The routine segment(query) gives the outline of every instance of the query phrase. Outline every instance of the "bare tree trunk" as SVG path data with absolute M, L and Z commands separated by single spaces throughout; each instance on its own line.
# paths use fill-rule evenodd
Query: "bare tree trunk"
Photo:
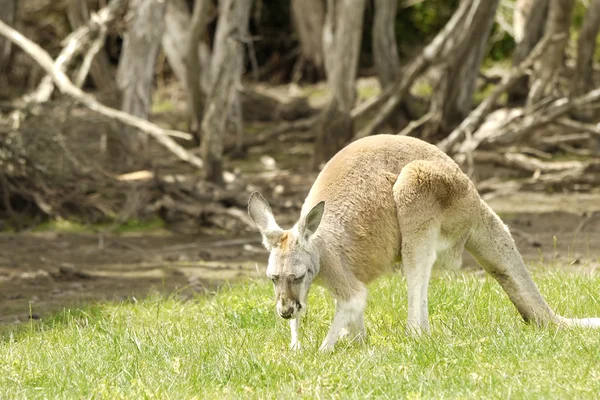
M 517 44 L 513 54 L 512 64 L 515 68 L 525 59 L 542 37 L 544 33 L 544 29 L 548 12 L 548 4 L 549 0 L 517 0 L 515 4 L 515 38 Z M 529 81 L 528 76 L 523 76 L 508 92 L 508 97 L 509 103 L 514 104 L 522 103 L 527 98 Z
M 571 15 L 574 3 L 574 0 L 550 0 L 548 14 L 548 19 L 546 23 L 546 33 L 551 35 L 564 34 L 564 38 L 552 42 L 547 51 L 534 66 L 534 72 L 531 87 L 527 101 L 529 105 L 533 104 L 545 97 L 550 95 L 555 91 L 560 71 L 564 64 L 564 51 L 568 40 Z
M 499 0 L 481 0 L 473 5 L 466 20 L 471 21 L 465 39 L 444 67 L 439 86 L 436 91 L 438 95 L 435 103 L 432 103 L 432 109 L 436 122 L 440 124 L 434 129 L 446 132 L 451 130 L 471 112 L 478 73 L 485 54 L 486 45 L 495 19 L 495 15 Z
M 208 76 L 210 82 L 212 79 L 210 70 L 209 51 L 206 45 L 203 52 L 207 53 L 205 62 L 201 59 L 203 50 L 202 44 L 202 37 L 205 33 L 209 18 L 209 14 L 211 7 L 211 0 L 196 0 L 190 24 L 189 36 L 186 41 L 185 62 L 186 71 L 185 73 L 188 98 L 188 105 L 190 117 L 190 132 L 194 133 L 199 143 L 200 139 L 200 126 L 204 113 L 204 107 L 205 99 L 208 87 L 203 85 L 203 76 Z
M 186 0 L 168 0 L 167 5 L 165 19 L 165 31 L 161 41 L 163 52 L 165 53 L 168 63 L 178 80 L 184 84 L 186 81 L 184 57 L 186 53 L 186 45 L 189 34 L 191 18 L 191 14 Z
M 585 16 L 578 40 L 577 45 L 577 57 L 572 89 L 572 96 L 578 96 L 582 95 L 591 89 L 595 87 L 593 76 L 593 58 L 596 46 L 596 39 L 600 23 L 600 0 L 592 0 Z
M 104 90 L 110 92 L 115 92 L 117 88 L 115 81 L 111 72 L 110 62 L 106 53 L 107 52 L 101 50 L 95 56 L 90 68 L 90 74 L 96 88 L 100 90 Z M 80 0 L 69 0 L 67 12 L 70 25 L 74 29 L 86 24 L 90 17 L 90 12 L 87 6 L 87 2 Z
M 294 79 L 298 80 L 305 70 L 309 75 L 309 79 L 313 80 L 318 78 L 323 75 L 323 70 L 324 66 L 323 55 L 322 37 L 325 14 L 324 0 L 292 0 L 291 3 L 293 20 L 298 34 L 301 47 L 301 57 L 295 69 L 296 70 Z
M 375 0 L 375 8 L 372 32 L 373 40 L 373 53 L 375 66 L 382 89 L 394 83 L 400 68 L 400 62 L 398 54 L 398 49 L 396 40 L 395 27 L 397 7 L 398 2 L 395 0 Z
M 201 151 L 204 164 L 204 176 L 206 180 L 218 184 L 223 184 L 223 174 L 222 159 L 224 144 L 224 136 L 228 115 L 238 95 L 236 86 L 243 68 L 244 52 L 243 42 L 247 36 L 249 17 L 252 0 L 221 0 L 219 4 L 219 17 L 211 66 L 212 81 L 201 126 L 203 134 Z
M 372 30 L 372 41 L 374 62 L 382 91 L 389 86 L 393 85 L 400 71 L 400 60 L 398 54 L 398 49 L 395 29 L 397 9 L 398 4 L 397 0 L 375 0 L 374 18 Z M 409 111 L 409 95 L 402 102 L 392 114 L 389 121 L 392 127 L 397 130 L 405 126 L 410 119 L 407 114 L 407 108 Z
M 323 44 L 328 85 L 332 95 L 331 101 L 321 116 L 321 120 L 317 125 L 315 148 L 313 162 L 313 168 L 317 169 L 321 163 L 329 159 L 351 139 L 353 134 L 352 121 L 350 113 L 355 101 L 356 93 L 355 86 L 362 33 L 363 17 L 365 5 L 365 0 L 328 0 L 327 15 L 323 35 Z
M 1 20 L 10 26 L 14 26 L 16 18 L 18 5 L 18 0 L 0 0 L 0 20 Z M 11 50 L 12 43 L 8 40 L 0 37 L 0 75 L 7 68 L 9 61 Z
M 160 47 L 160 43 L 164 30 L 164 20 L 167 3 L 163 0 L 130 0 L 130 9 L 133 13 L 129 28 L 124 40 L 122 53 L 117 72 L 117 83 L 122 93 L 122 110 L 132 115 L 147 119 L 150 111 L 152 96 L 152 85 L 156 61 Z M 132 156 L 145 151 L 148 142 L 147 137 L 134 130 L 129 129 L 124 136 L 126 139 L 125 143 Z
M 527 26 L 527 20 L 533 8 L 535 3 L 540 3 L 539 1 L 533 0 L 517 0 L 514 2 L 513 15 L 513 25 L 514 41 L 518 44 L 524 39 Z

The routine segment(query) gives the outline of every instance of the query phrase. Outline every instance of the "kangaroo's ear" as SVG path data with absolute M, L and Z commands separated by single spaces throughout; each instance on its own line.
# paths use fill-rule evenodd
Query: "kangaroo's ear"
M 321 222 L 324 212 L 325 202 L 321 201 L 311 209 L 309 213 L 300 221 L 299 228 L 299 233 L 301 237 L 307 240 L 316 232 Z
M 269 204 L 259 192 L 255 192 L 250 195 L 248 206 L 248 212 L 250 217 L 256 224 L 263 237 L 263 244 L 269 251 L 277 244 L 280 239 L 283 232 L 276 222 Z

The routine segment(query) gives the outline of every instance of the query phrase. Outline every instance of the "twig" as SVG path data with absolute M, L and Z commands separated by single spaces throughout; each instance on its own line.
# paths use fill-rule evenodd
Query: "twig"
M 188 152 L 169 137 L 167 132 L 174 132 L 165 130 L 150 122 L 121 111 L 105 106 L 75 86 L 64 73 L 54 66 L 54 62 L 48 53 L 36 44 L 25 37 L 20 33 L 4 23 L 0 20 L 0 34 L 4 36 L 20 48 L 31 57 L 50 75 L 61 92 L 70 96 L 91 110 L 110 118 L 130 126 L 134 127 L 147 134 L 153 137 L 162 145 L 184 161 L 189 163 L 198 168 L 202 168 L 203 164 L 202 160 L 196 156 Z M 183 136 L 189 136 L 180 131 L 179 134 Z
M 428 113 L 424 115 L 420 118 L 418 120 L 414 120 L 409 123 L 403 130 L 398 133 L 399 136 L 408 136 L 412 135 L 414 131 L 424 125 L 432 119 L 435 113 L 429 112 Z
M 78 87 L 82 87 L 85 80 L 90 70 L 93 61 L 95 57 L 99 52 L 102 48 L 106 39 L 107 29 L 106 25 L 99 25 L 99 32 L 97 36 L 91 45 L 84 57 L 82 63 L 75 79 L 74 84 Z M 94 14 L 92 14 L 92 18 L 94 18 Z
M 600 136 L 600 124 L 589 124 L 581 122 L 566 118 L 561 118 L 556 121 L 557 124 L 584 132 L 591 133 L 589 134 Z

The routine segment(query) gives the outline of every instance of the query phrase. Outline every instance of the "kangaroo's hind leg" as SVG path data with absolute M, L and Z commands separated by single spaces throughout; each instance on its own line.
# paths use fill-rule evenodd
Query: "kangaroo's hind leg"
M 402 262 L 408 286 L 408 319 L 407 323 L 409 331 L 418 335 L 424 332 L 429 332 L 428 303 L 428 288 L 432 269 L 437 257 L 437 244 L 440 228 L 440 211 L 435 196 L 431 192 L 431 188 L 428 165 L 423 165 L 419 162 L 412 162 L 403 168 L 393 188 L 402 243 L 401 248 Z

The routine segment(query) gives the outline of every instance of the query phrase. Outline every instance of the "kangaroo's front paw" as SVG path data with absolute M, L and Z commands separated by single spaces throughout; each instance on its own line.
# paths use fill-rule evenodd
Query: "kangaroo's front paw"
M 290 345 L 290 349 L 296 351 L 302 350 L 301 349 L 301 345 L 300 341 L 292 341 Z

